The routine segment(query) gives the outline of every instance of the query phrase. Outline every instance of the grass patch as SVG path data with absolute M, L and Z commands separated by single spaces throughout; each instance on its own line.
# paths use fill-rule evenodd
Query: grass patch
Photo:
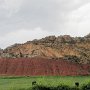
M 90 76 L 74 76 L 76 77 L 68 76 L 63 77 L 61 76 L 44 76 L 30 77 L 15 77 L 9 76 L 11 77 L 2 76 L 4 77 L 0 77 L 0 90 L 32 90 L 32 81 L 36 81 L 38 83 L 36 84 L 42 86 L 47 87 L 51 87 L 51 88 L 60 86 L 61 84 L 64 85 L 65 85 L 72 88 L 72 90 L 76 90 L 75 87 L 75 82 L 79 82 L 80 83 L 80 87 L 79 85 L 80 89 L 81 87 L 84 88 L 84 86 L 88 84 L 89 81 L 90 83 Z M 83 84 L 83 87 L 82 86 Z

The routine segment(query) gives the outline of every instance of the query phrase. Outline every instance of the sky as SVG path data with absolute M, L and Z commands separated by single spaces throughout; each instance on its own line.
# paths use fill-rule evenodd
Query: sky
M 42 38 L 46 36 L 53 35 L 57 36 L 62 35 L 66 35 L 64 34 L 70 35 L 75 37 L 78 36 L 84 36 L 90 33 L 90 0 L 0 0 L 0 48 L 4 48 L 3 49 L 9 46 L 10 45 L 17 43 L 23 43 L 27 41 L 33 40 L 34 39 L 38 39 Z

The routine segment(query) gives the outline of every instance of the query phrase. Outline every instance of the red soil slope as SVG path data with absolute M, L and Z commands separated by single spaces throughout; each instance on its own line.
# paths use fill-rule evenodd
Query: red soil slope
M 33 59 L 27 58 L 28 59 L 22 58 L 23 59 L 19 58 L 21 59 L 1 59 L 0 62 L 0 75 L 8 75 L 12 76 L 10 75 L 26 76 L 46 75 L 46 76 L 49 75 L 55 76 L 56 75 L 66 76 L 67 75 L 73 76 L 78 75 L 90 75 L 89 70 L 90 72 L 90 65 L 83 65 L 77 64 L 62 60 L 51 60 L 43 58 L 43 61 L 42 58 L 31 58 Z

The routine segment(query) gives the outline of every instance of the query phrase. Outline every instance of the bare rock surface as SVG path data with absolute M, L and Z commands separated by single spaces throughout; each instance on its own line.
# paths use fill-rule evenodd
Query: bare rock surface
M 56 60 L 56 59 L 51 60 L 53 59 L 40 58 L 36 57 L 38 58 L 24 58 L 6 59 L 4 58 L 0 59 L 0 75 L 13 76 L 44 76 L 42 75 L 47 76 L 76 76 L 83 75 L 85 76 L 90 75 L 90 64 L 84 65 L 82 65 L 67 61 L 60 59 Z

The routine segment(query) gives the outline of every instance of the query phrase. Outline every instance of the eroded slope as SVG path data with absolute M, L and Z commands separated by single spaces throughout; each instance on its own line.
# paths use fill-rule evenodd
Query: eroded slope
M 1 49 L 1 53 L 0 55 L 2 59 L 2 57 L 7 58 L 7 57 L 12 58 L 28 57 L 30 58 L 38 56 L 41 57 L 50 58 L 54 59 L 52 58 L 58 59 L 56 58 L 61 58 L 69 61 L 74 62 L 85 64 L 90 63 L 90 34 L 86 35 L 88 36 L 82 37 L 72 37 L 68 35 L 61 36 L 55 37 L 57 36 L 50 36 L 43 38 L 39 40 L 37 40 L 29 41 L 23 44 L 16 44 L 6 48 L 7 49 L 3 50 L 3 53 Z
M 16 59 L 0 59 L 0 75 L 7 75 L 14 76 L 12 75 L 19 76 L 38 76 L 42 75 L 49 76 L 55 76 L 59 75 L 62 76 L 66 76 L 70 75 L 70 76 L 85 75 L 90 75 L 90 65 L 86 64 L 88 65 L 82 65 L 70 62 L 68 62 L 64 60 L 55 60 L 54 58 L 54 60 L 43 58 L 31 58 L 33 59 L 29 58 L 20 58 Z

